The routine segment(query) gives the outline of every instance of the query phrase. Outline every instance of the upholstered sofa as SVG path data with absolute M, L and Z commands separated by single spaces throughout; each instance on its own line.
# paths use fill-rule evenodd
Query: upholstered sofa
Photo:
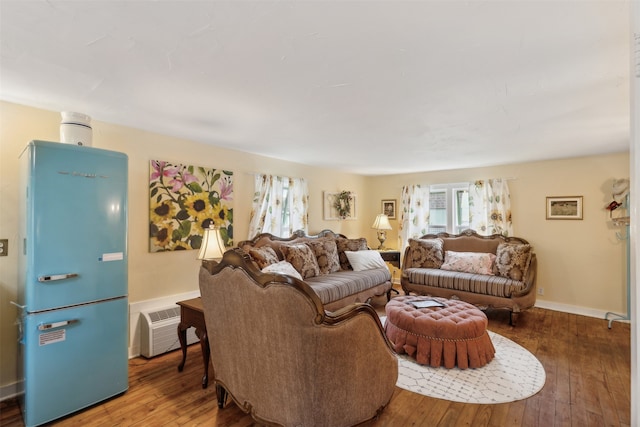
M 326 310 L 317 295 L 306 282 L 287 275 L 260 272 L 245 252 L 237 248 L 226 252 L 220 263 L 205 260 L 198 274 L 219 407 L 224 408 L 228 395 L 242 409 L 262 425 L 303 426 L 350 426 L 375 418 L 389 402 L 393 394 L 398 373 L 397 359 L 384 333 L 379 317 L 370 304 L 354 304 L 333 312 Z
M 510 310 L 510 324 L 515 325 L 519 313 L 534 306 L 536 299 L 536 285 L 537 259 L 532 247 L 525 239 L 514 237 L 505 237 L 501 235 L 481 236 L 471 230 L 467 230 L 457 235 L 442 233 L 425 235 L 418 239 L 410 239 L 403 258 L 401 284 L 405 294 L 413 293 L 461 300 L 475 305 L 482 309 L 493 308 Z
M 385 295 L 389 298 L 392 287 L 391 276 L 388 268 L 377 251 L 369 249 L 365 238 L 350 239 L 343 235 L 327 230 L 322 231 L 314 236 L 309 236 L 299 229 L 290 238 L 281 238 L 268 233 L 261 233 L 251 240 L 239 242 L 238 247 L 248 254 L 256 267 L 264 272 L 272 272 L 292 275 L 306 282 L 319 297 L 326 310 L 336 310 L 356 302 L 367 302 L 373 297 Z

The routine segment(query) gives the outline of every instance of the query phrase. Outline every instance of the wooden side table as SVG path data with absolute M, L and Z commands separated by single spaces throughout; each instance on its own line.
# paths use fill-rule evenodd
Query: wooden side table
M 383 260 L 391 264 L 399 269 L 401 268 L 401 263 L 400 250 L 384 249 L 382 250 L 378 250 Z M 389 301 L 391 298 L 391 292 L 394 292 L 395 294 L 399 294 L 399 291 L 398 291 L 392 287 L 387 293 L 387 300 Z M 395 271 L 393 271 L 392 280 L 392 284 L 395 276 Z
M 181 307 L 181 318 L 177 330 L 183 356 L 181 362 L 178 367 L 178 371 L 182 372 L 186 361 L 187 349 L 187 345 L 186 330 L 190 327 L 195 327 L 195 332 L 200 340 L 202 354 L 204 366 L 204 374 L 202 380 L 202 388 L 207 388 L 208 384 L 208 372 L 210 357 L 210 349 L 208 339 L 201 298 L 199 297 L 193 299 L 181 301 L 176 303 Z
M 395 266 L 400 270 L 401 266 L 400 251 L 396 250 L 379 250 L 379 254 L 380 253 L 383 260 Z

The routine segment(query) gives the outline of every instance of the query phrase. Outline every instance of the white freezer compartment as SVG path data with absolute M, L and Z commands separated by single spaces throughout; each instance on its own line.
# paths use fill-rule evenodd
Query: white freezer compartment
M 24 354 L 23 369 L 25 389 L 23 404 L 23 413 L 26 427 L 36 426 L 61 417 L 126 391 L 128 387 L 128 323 L 128 299 L 124 297 L 106 301 L 24 316 L 22 347 Z

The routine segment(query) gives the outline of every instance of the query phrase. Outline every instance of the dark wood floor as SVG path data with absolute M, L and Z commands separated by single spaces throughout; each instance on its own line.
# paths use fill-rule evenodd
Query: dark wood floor
M 464 404 L 426 397 L 397 388 L 390 403 L 378 419 L 365 424 L 367 426 L 523 426 L 630 426 L 630 324 L 615 322 L 610 330 L 604 320 L 535 308 L 521 315 L 516 327 L 509 327 L 507 313 L 498 311 L 488 311 L 489 329 L 514 341 L 532 352 L 542 363 L 546 372 L 546 383 L 542 390 L 533 397 L 512 403 L 491 405 Z M 150 360 L 139 358 L 130 360 L 130 388 L 125 394 L 58 421 L 55 426 L 251 426 L 255 423 L 232 403 L 222 410 L 217 409 L 214 387 L 201 389 L 202 363 L 199 345 L 191 345 L 188 351 L 187 365 L 181 374 L 176 370 L 181 356 L 178 350 Z M 23 426 L 19 408 L 14 399 L 0 403 L 0 426 Z M 383 305 L 376 304 L 379 311 Z

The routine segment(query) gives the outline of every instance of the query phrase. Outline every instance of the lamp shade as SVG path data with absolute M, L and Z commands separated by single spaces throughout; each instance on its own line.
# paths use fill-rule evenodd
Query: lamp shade
M 371 228 L 379 230 L 391 230 L 392 228 L 389 222 L 388 217 L 386 214 L 378 214 L 375 219 L 373 224 Z
M 216 259 L 222 259 L 224 252 L 224 245 L 219 228 L 212 228 L 204 229 L 204 234 L 199 253 L 198 254 L 197 259 L 203 260 Z

